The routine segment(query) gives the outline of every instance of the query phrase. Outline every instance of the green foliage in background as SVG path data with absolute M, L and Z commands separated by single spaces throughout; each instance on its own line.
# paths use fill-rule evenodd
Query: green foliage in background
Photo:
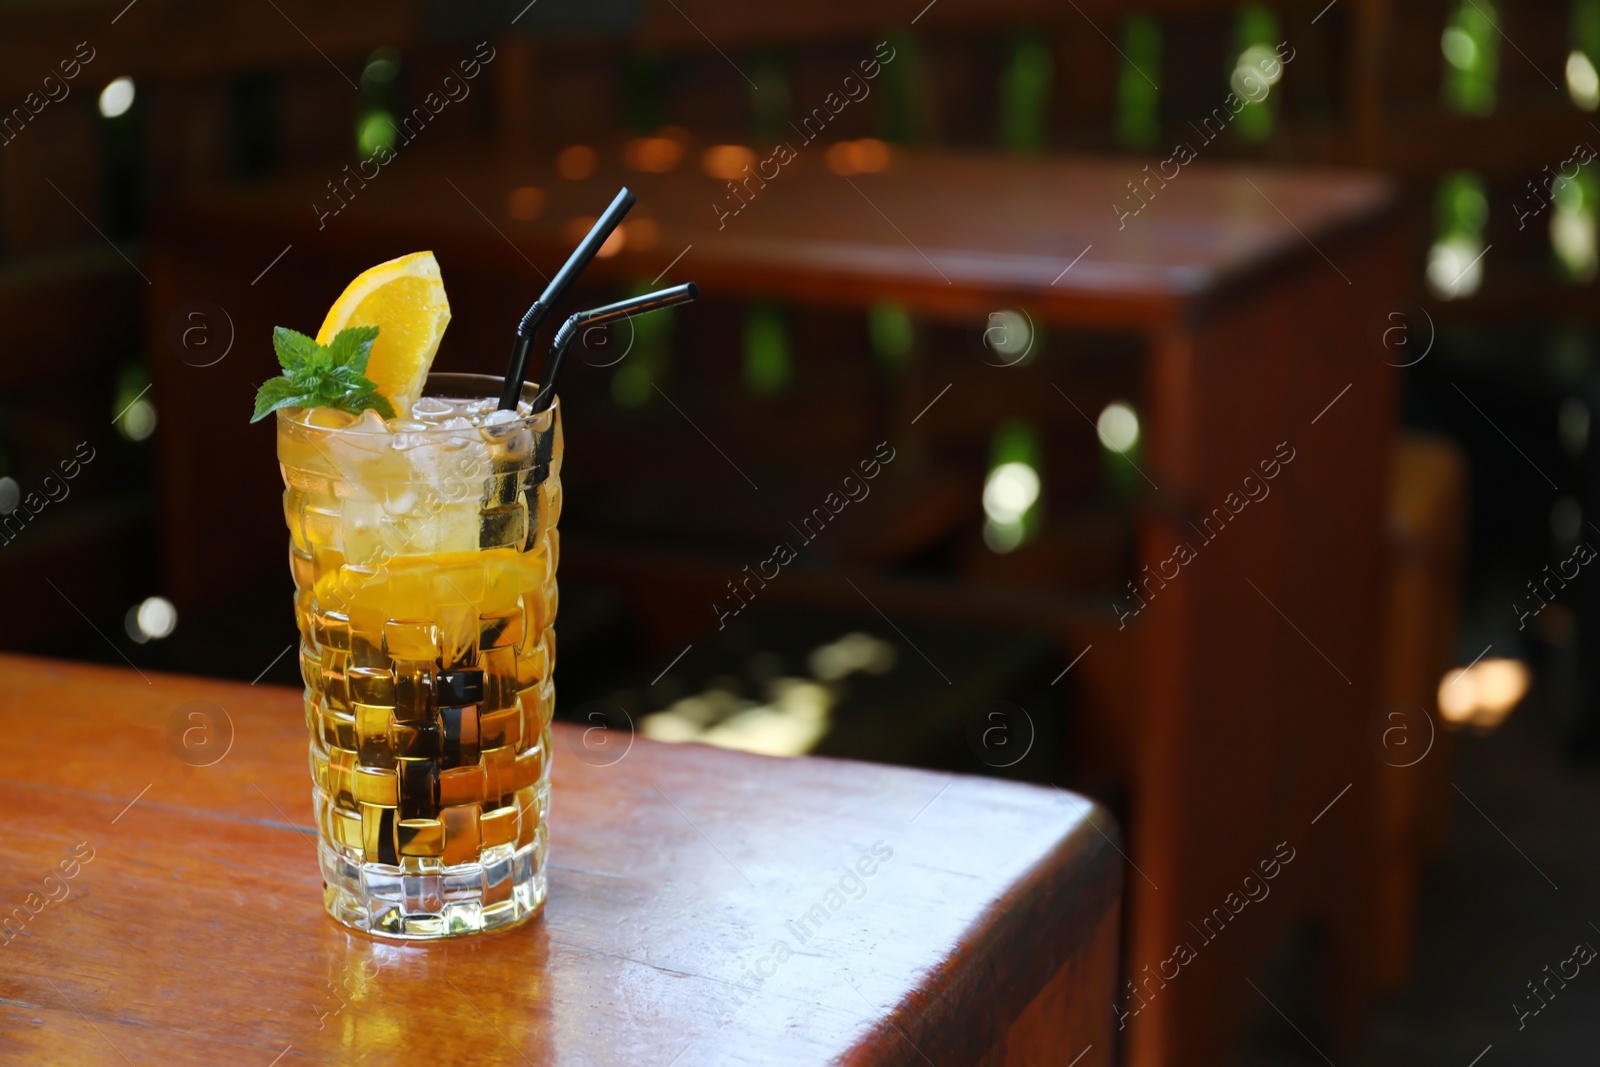
M 671 341 L 676 313 L 674 309 L 666 309 L 649 314 L 637 316 L 611 326 L 610 344 L 630 345 L 613 373 L 610 385 L 613 402 L 624 409 L 636 409 L 648 402 L 654 393 L 654 383 L 665 377 L 671 358 Z M 644 295 L 656 288 L 646 281 L 641 281 L 631 287 L 627 297 Z M 595 361 L 603 364 L 606 356 Z
M 1262 73 L 1261 62 L 1276 62 L 1275 46 L 1282 40 L 1278 18 L 1272 10 L 1258 3 L 1245 5 L 1239 12 L 1236 33 L 1238 58 L 1229 82 L 1232 90 L 1248 101 L 1234 120 L 1234 127 L 1242 138 L 1249 141 L 1261 141 L 1270 137 L 1274 124 L 1275 101 L 1270 86 L 1262 97 L 1259 79 Z
M 1568 282 L 1580 284 L 1593 280 L 1600 266 L 1597 261 L 1596 228 L 1597 209 L 1600 205 L 1600 183 L 1588 167 L 1581 167 L 1573 178 L 1559 177 L 1552 186 L 1553 210 L 1550 235 L 1558 274 Z
M 112 399 L 112 412 L 114 420 L 120 424 L 124 424 L 130 408 L 140 399 L 149 395 L 151 380 L 148 370 L 142 362 L 133 362 L 124 365 L 118 371 Z M 125 432 L 125 425 L 118 425 L 119 430 Z
M 1037 427 L 1027 420 L 1012 418 L 1000 423 L 991 439 L 989 471 L 984 494 L 986 516 L 984 537 L 990 548 L 999 552 L 1009 552 L 1034 537 L 1042 523 L 1042 492 L 1037 492 L 1041 476 L 1042 440 Z M 1004 470 L 1009 465 L 1021 465 L 1031 472 L 1036 495 L 1018 518 L 996 513 L 993 505 L 1018 503 L 1009 498 L 1019 489 L 1016 470 Z M 1000 498 L 991 502 L 991 493 L 998 493 Z M 1000 491 L 1003 482 L 1010 492 Z
M 1585 53 L 1592 62 L 1600 65 L 1600 0 L 1574 0 L 1572 11 L 1571 34 L 1573 47 Z
M 1442 241 L 1454 238 L 1468 238 L 1475 241 L 1480 239 L 1488 218 L 1489 207 L 1485 183 L 1481 176 L 1469 171 L 1454 171 L 1443 176 L 1437 190 L 1435 204 L 1436 239 Z
M 382 149 L 393 150 L 397 137 L 397 127 L 393 116 L 398 108 L 399 76 L 401 65 L 401 54 L 397 49 L 385 46 L 372 51 L 364 65 L 360 82 L 360 111 L 356 126 L 356 149 L 361 160 L 370 159 Z
M 1011 53 L 1000 87 L 999 141 L 1002 147 L 1018 154 L 1037 154 L 1047 146 L 1051 91 L 1053 80 L 1053 57 L 1048 41 L 1043 34 L 1035 30 L 1024 30 L 1016 34 L 1011 44 Z
M 1161 68 L 1163 43 L 1160 25 L 1153 17 L 1133 13 L 1125 19 L 1122 28 L 1122 50 L 1124 57 L 1118 76 L 1117 109 L 1117 133 L 1122 144 L 1131 148 L 1149 148 L 1154 147 L 1161 133 L 1158 111 L 1159 95 L 1155 80 Z
M 903 370 L 911 362 L 915 339 L 913 319 L 903 306 L 888 302 L 878 302 L 869 307 L 867 319 L 868 331 L 874 357 L 880 366 L 893 370 Z
M 794 135 L 789 123 L 791 116 L 791 79 L 783 55 L 774 51 L 766 51 L 756 57 L 752 70 L 752 78 L 760 88 L 751 88 L 752 134 L 761 144 L 786 140 Z
M 894 144 L 913 145 L 930 140 L 933 131 L 928 129 L 927 114 L 920 104 L 925 83 L 920 49 L 915 39 L 907 33 L 891 33 L 886 36 L 895 57 L 881 68 L 883 102 L 879 113 L 882 126 L 882 139 Z
M 1497 17 L 1493 0 L 1462 0 L 1451 15 L 1441 37 L 1441 50 L 1444 58 L 1442 93 L 1445 106 L 1459 113 L 1470 115 L 1487 115 L 1493 113 L 1496 103 L 1499 39 L 1495 24 Z
M 753 392 L 766 397 L 785 391 L 793 376 L 793 364 L 788 330 L 781 308 L 771 304 L 754 304 L 747 310 L 743 325 L 743 342 L 744 352 L 743 375 L 745 383 Z
M 1004 420 L 996 429 L 991 439 L 989 469 L 993 469 L 1009 462 L 1019 462 L 1038 469 L 1042 452 L 1041 438 L 1037 429 L 1031 422 L 1018 418 Z

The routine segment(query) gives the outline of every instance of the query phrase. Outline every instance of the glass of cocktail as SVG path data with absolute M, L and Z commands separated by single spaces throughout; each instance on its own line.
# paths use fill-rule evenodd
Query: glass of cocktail
M 433 373 L 405 418 L 385 420 L 370 410 L 357 416 L 320 407 L 277 411 L 278 448 L 291 550 L 325 905 L 334 918 L 357 929 L 388 936 L 430 938 L 504 927 L 537 912 L 545 897 L 557 547 L 562 447 L 559 404 L 534 416 L 531 385 L 517 411 L 495 411 L 501 381 L 487 376 Z
M 545 900 L 548 827 L 562 431 L 555 391 L 563 357 L 580 330 L 689 302 L 698 294 L 692 282 L 573 314 L 557 330 L 542 388 L 524 383 L 524 368 L 538 326 L 634 202 L 623 188 L 522 319 L 506 377 L 429 372 L 451 314 L 437 263 L 428 251 L 401 257 L 364 271 L 338 296 L 315 338 L 279 327 L 272 338 L 283 374 L 264 383 L 256 395 L 254 420 L 275 416 L 293 575 L 325 907 L 338 922 L 373 934 L 422 940 L 503 928 L 537 913 Z

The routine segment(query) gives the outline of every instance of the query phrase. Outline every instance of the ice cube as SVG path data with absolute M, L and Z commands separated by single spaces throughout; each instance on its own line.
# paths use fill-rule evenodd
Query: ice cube
M 387 482 L 405 479 L 405 465 L 385 462 L 390 452 L 391 437 L 383 420 L 375 411 L 368 409 L 343 432 L 329 433 L 322 436 L 320 448 L 337 466 L 343 480 L 336 488 L 339 495 L 344 498 L 373 499 L 381 495 L 383 485 Z
M 379 525 L 383 558 L 430 553 L 437 541 L 435 524 L 431 515 L 420 509 L 416 511 L 400 514 L 387 511 Z
M 349 426 L 349 432 L 386 434 L 388 430 L 386 423 L 376 410 L 369 408 L 363 410 L 357 421 Z
M 349 499 L 342 506 L 341 529 L 347 565 L 379 564 L 387 553 L 381 530 L 381 524 L 384 517 L 380 506 L 377 502 Z
M 316 407 L 308 410 L 304 418 L 305 425 L 322 429 L 342 429 L 348 427 L 357 420 L 352 414 L 338 409 L 323 407 Z
M 445 504 L 440 510 L 437 522 L 437 552 L 475 552 L 479 546 L 479 516 L 478 501 L 475 497 L 462 502 Z
M 485 483 L 492 471 L 488 446 L 467 420 L 457 415 L 442 425 L 396 435 L 388 460 L 401 472 L 383 485 L 380 525 L 384 549 L 392 556 L 477 550 L 478 546 L 478 514 Z
M 384 508 L 390 515 L 401 516 L 415 513 L 419 503 L 419 495 L 415 486 L 408 484 L 392 485 L 386 487 Z
M 524 424 L 516 413 L 506 410 L 493 412 L 480 428 L 480 434 L 488 446 L 495 474 L 513 473 L 531 466 L 534 444 L 534 435 L 528 426 Z
M 412 405 L 411 411 L 412 417 L 430 420 L 447 416 L 454 410 L 454 406 L 447 400 L 436 397 L 422 397 Z

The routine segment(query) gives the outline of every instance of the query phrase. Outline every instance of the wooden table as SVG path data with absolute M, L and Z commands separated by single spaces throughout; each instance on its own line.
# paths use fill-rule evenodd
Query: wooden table
M 31 755 L 11 761 L 0 782 L 10 827 L 0 842 L 0 901 L 12 926 L 0 936 L 0 1063 L 178 1064 L 680 1064 L 1110 1064 L 1121 871 L 1104 811 L 1060 790 L 821 759 L 781 760 L 613 737 L 609 746 L 558 725 L 549 901 L 543 916 L 509 933 L 425 946 L 373 940 L 339 928 L 321 909 L 300 698 L 294 691 L 0 655 L 0 724 Z

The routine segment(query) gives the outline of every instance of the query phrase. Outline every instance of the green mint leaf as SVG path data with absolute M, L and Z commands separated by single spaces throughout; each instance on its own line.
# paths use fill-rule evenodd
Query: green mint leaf
M 342 329 L 329 346 L 320 345 L 306 335 L 282 327 L 274 328 L 273 346 L 284 371 L 283 375 L 263 384 L 257 394 L 252 422 L 259 421 L 278 409 L 286 407 L 328 407 L 358 415 L 369 408 L 386 419 L 394 419 L 395 413 L 389 400 L 378 393 L 376 384 L 364 376 L 372 345 L 379 332 L 377 325 Z
M 354 414 L 358 414 L 367 409 L 375 410 L 384 419 L 395 419 L 395 413 L 389 401 L 380 394 L 372 392 L 357 395 L 340 397 L 337 402 L 329 405 Z
M 335 368 L 327 374 L 327 379 L 343 387 L 343 391 L 354 393 L 374 392 L 377 388 L 376 384 L 367 378 L 359 371 L 352 367 L 345 366 Z
M 292 371 L 303 365 L 312 358 L 320 347 L 311 337 L 283 327 L 276 327 L 273 332 L 273 345 L 280 364 L 285 370 Z
M 304 406 L 310 398 L 305 395 L 299 382 L 289 377 L 281 376 L 263 383 L 256 396 L 252 423 L 259 421 L 280 408 L 294 406 Z
M 348 367 L 360 374 L 365 372 L 372 344 L 380 332 L 377 325 L 351 327 L 340 331 L 327 348 L 332 364 L 337 367 Z

